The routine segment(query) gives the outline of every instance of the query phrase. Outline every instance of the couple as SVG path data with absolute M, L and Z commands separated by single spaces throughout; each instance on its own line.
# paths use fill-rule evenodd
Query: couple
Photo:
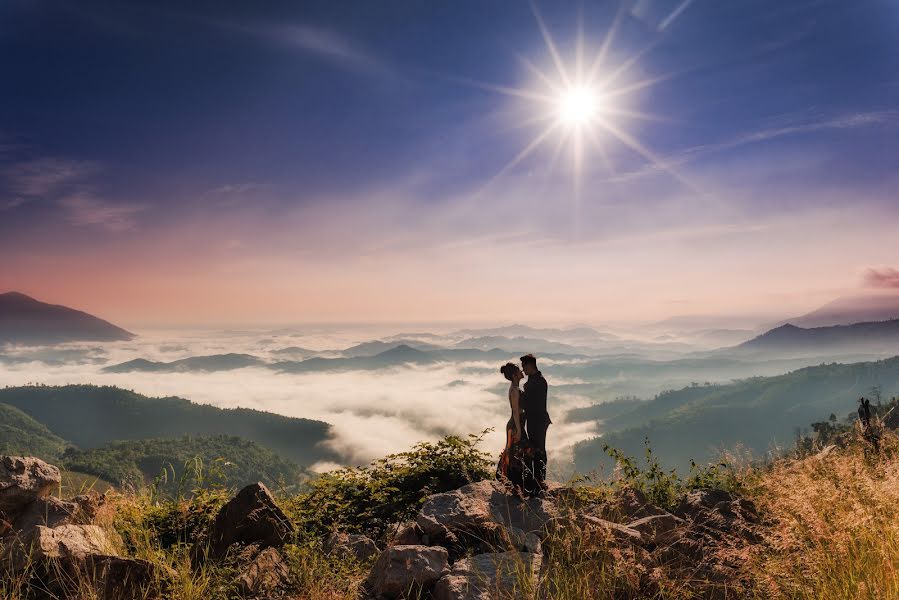
M 545 488 L 545 483 L 547 455 L 545 445 L 547 427 L 552 423 L 547 410 L 547 383 L 537 366 L 536 358 L 531 353 L 520 358 L 521 368 L 511 362 L 501 367 L 500 371 L 511 383 L 509 391 L 509 400 L 512 412 L 511 417 L 506 426 L 506 443 L 496 474 L 504 476 L 518 484 L 522 484 L 523 479 L 525 491 L 532 487 L 534 492 Z M 520 381 L 527 376 L 523 391 L 519 387 Z M 518 473 L 518 467 L 522 465 L 522 472 Z

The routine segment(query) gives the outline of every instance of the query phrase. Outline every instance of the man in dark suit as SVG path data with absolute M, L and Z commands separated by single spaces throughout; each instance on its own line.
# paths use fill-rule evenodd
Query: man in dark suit
M 547 396 L 548 386 L 546 381 L 537 367 L 536 358 L 531 354 L 520 357 L 523 373 L 528 376 L 521 399 L 521 406 L 524 410 L 524 422 L 521 427 L 526 430 L 528 438 L 537 449 L 537 466 L 535 476 L 541 487 L 545 487 L 547 455 L 546 450 L 546 432 L 548 427 L 552 422 L 547 411 Z

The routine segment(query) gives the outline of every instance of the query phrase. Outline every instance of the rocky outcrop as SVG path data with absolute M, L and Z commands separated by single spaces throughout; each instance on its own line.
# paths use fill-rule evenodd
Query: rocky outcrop
M 509 551 L 510 552 L 480 554 L 457 561 L 453 566 L 451 572 L 440 579 L 435 586 L 433 595 L 435 600 L 490 600 L 513 597 L 525 597 L 525 592 L 535 589 L 542 556 L 534 553 Z
M 90 597 L 99 600 L 128 600 L 134 598 L 157 598 L 160 591 L 154 587 L 157 579 L 153 565 L 147 561 L 119 556 L 122 543 L 116 534 L 98 524 L 106 498 L 97 494 L 79 496 L 70 501 L 63 501 L 49 495 L 60 483 L 59 469 L 35 458 L 1 456 L 0 461 L 0 498 L 5 526 L 0 532 L 0 569 L 14 577 L 30 577 L 49 597 L 67 599 Z
M 32 457 L 0 456 L 0 513 L 10 516 L 36 500 L 45 498 L 61 483 L 60 471 L 54 466 L 50 465 L 39 459 Z
M 423 504 L 416 521 L 423 533 L 437 538 L 451 534 L 455 536 L 477 536 L 485 534 L 489 538 L 495 535 L 499 528 L 509 532 L 514 528 L 527 533 L 532 533 L 542 538 L 547 534 L 549 524 L 558 516 L 558 508 L 552 500 L 539 497 L 523 498 L 510 494 L 500 482 L 486 480 L 469 484 L 450 492 L 432 495 Z
M 448 552 L 444 547 L 408 546 L 399 545 L 390 547 L 380 554 L 370 573 L 367 583 L 376 596 L 389 598 L 414 597 L 419 591 L 431 588 L 448 570 Z
M 246 486 L 219 511 L 209 533 L 207 557 L 217 559 L 224 557 L 233 545 L 244 546 L 254 545 L 262 549 L 270 547 L 280 547 L 294 534 L 294 528 L 286 516 L 277 505 L 271 494 L 264 484 L 258 483 Z
M 703 598 L 721 598 L 739 579 L 736 548 L 755 539 L 758 516 L 752 503 L 720 490 L 703 490 L 687 493 L 675 510 L 670 512 L 652 504 L 641 491 L 631 488 L 617 489 L 608 500 L 590 503 L 582 499 L 573 489 L 554 485 L 540 498 L 520 498 L 493 481 L 480 481 L 446 493 L 432 495 L 425 500 L 414 522 L 399 523 L 369 575 L 371 597 L 386 598 L 406 598 L 411 590 L 426 590 L 436 600 L 492 600 L 524 594 L 524 590 L 551 590 L 554 582 L 542 580 L 547 566 L 544 556 L 560 536 L 576 536 L 583 544 L 584 559 L 610 562 L 611 567 L 626 570 L 626 578 L 649 596 L 658 595 L 658 574 L 665 571 L 672 579 L 689 582 L 692 592 Z M 434 552 L 436 547 L 447 552 L 447 571 L 429 586 L 437 567 L 431 569 L 429 578 L 413 576 Z M 384 579 L 395 583 L 385 586 Z

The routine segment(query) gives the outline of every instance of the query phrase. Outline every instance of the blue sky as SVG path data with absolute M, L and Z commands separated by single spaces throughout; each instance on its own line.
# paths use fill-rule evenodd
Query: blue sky
M 251 322 L 262 312 L 275 320 L 482 319 L 583 320 L 656 318 L 681 312 L 773 312 L 809 307 L 859 286 L 867 269 L 895 267 L 899 139 L 899 5 L 888 0 L 786 2 L 761 0 L 637 0 L 629 2 L 276 2 L 69 2 L 10 0 L 0 6 L 0 250 L 5 255 L 0 285 L 134 319 L 193 321 L 209 316 Z M 543 105 L 496 89 L 543 90 L 526 63 L 559 78 L 539 25 L 541 17 L 567 70 L 573 71 L 580 26 L 588 64 L 608 38 L 600 75 L 630 65 L 614 81 L 616 107 L 646 116 L 608 115 L 609 124 L 640 144 L 642 153 L 603 129 L 588 147 L 576 178 L 568 142 L 553 134 L 520 162 L 509 164 L 542 130 Z M 525 271 L 547 284 L 524 303 L 507 304 L 504 290 Z

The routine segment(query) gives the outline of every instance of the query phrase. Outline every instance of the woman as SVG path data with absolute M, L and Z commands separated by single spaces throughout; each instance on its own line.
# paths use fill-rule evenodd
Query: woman
M 521 425 L 523 411 L 520 406 L 520 400 L 521 392 L 519 388 L 519 384 L 524 375 L 518 366 L 510 362 L 502 366 L 500 371 L 510 383 L 509 393 L 508 393 L 511 410 L 511 416 L 506 426 L 506 442 L 497 467 L 497 476 L 509 478 L 510 465 L 513 453 L 513 445 L 521 442 L 523 435 Z

